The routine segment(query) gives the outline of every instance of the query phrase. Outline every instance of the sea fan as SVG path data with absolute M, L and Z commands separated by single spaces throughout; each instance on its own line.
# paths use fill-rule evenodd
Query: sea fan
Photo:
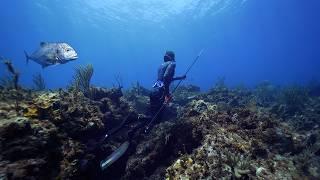
M 75 90 L 80 91 L 86 96 L 89 97 L 91 96 L 90 89 L 90 83 L 93 73 L 94 70 L 92 65 L 90 63 L 89 65 L 83 66 L 78 66 L 75 70 L 75 74 L 73 78 L 73 88 L 74 86 Z
M 33 75 L 33 81 L 35 88 L 35 90 L 40 91 L 42 91 L 46 89 L 46 87 L 44 79 L 40 73 L 39 73 L 35 75 Z
M 305 107 L 305 106 L 309 99 L 308 97 L 308 93 L 306 88 L 296 85 L 292 85 L 294 86 L 290 86 L 283 88 L 282 92 L 279 99 L 280 103 L 286 105 L 287 113 L 291 114 L 295 114 L 299 112 L 302 112 Z
M 4 88 L 8 88 L 9 89 L 14 88 L 14 82 L 11 76 L 7 75 L 4 75 L 6 76 L 0 78 L 0 86 Z
M 5 66 L 6 66 L 8 71 L 11 76 L 6 77 L 2 79 L 1 80 L 1 85 L 8 88 L 12 88 L 12 87 L 17 90 L 19 88 L 19 84 L 18 84 L 20 76 L 19 72 L 15 69 L 14 68 L 12 62 L 8 59 L 4 59 L 2 56 L 0 59 L 1 59 L 5 60 L 3 62 Z

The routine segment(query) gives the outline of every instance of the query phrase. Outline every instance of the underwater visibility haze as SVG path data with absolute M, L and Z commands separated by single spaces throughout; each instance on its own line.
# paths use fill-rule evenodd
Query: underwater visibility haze
M 70 0 L 1 0 L 0 8 L 0 179 L 320 179 L 320 173 L 320 12 L 320 0 L 173 0 L 88 0 L 84 1 Z
M 312 79 L 319 79 L 319 34 L 320 26 L 317 20 L 320 16 L 318 10 L 319 2 L 315 0 L 308 1 L 307 3 L 296 0 L 271 1 L 229 0 L 179 0 L 174 2 L 162 0 L 140 1 L 115 1 L 93 0 L 80 2 L 76 1 L 20 1 L 15 0 L 1 2 L 1 26 L 0 31 L 1 39 L 0 52 L 2 56 L 12 59 L 21 72 L 22 83 L 30 86 L 32 74 L 41 72 L 48 81 L 48 87 L 53 88 L 65 87 L 71 79 L 74 66 L 91 63 L 95 68 L 94 84 L 102 86 L 111 86 L 114 82 L 114 75 L 121 74 L 126 87 L 137 81 L 149 88 L 156 77 L 155 71 L 162 60 L 163 55 L 166 50 L 172 50 L 176 52 L 177 72 L 182 73 L 201 49 L 206 50 L 201 61 L 189 76 L 187 81 L 198 85 L 206 89 L 210 88 L 218 76 L 224 76 L 230 85 L 242 83 L 253 85 L 266 80 L 279 84 L 290 83 L 304 83 Z M 79 53 L 79 61 L 67 65 L 43 70 L 36 64 L 25 65 L 25 59 L 23 51 L 30 53 L 39 47 L 40 42 L 67 42 Z

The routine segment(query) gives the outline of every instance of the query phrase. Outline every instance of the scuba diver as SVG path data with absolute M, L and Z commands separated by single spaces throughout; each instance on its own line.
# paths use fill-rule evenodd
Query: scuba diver
M 155 120 L 159 120 L 166 104 L 171 100 L 172 96 L 170 93 L 170 85 L 172 81 L 179 80 L 183 80 L 186 78 L 186 74 L 180 77 L 174 77 L 176 64 L 175 63 L 175 55 L 173 51 L 167 51 L 164 56 L 164 63 L 161 64 L 158 70 L 157 80 L 153 86 L 153 89 L 149 96 L 150 98 L 150 106 L 149 111 L 151 116 L 139 116 L 138 119 L 143 122 L 141 125 L 133 129 L 128 132 L 130 134 L 134 133 L 136 130 L 148 124 L 147 128 L 149 129 L 149 125 Z M 131 114 L 130 113 L 119 126 L 111 130 L 105 135 L 104 139 L 107 139 L 110 135 L 115 134 L 125 126 L 129 121 L 128 120 Z
M 201 50 L 199 54 L 188 68 L 183 76 L 178 77 L 174 77 L 176 64 L 175 63 L 175 55 L 173 51 L 167 51 L 164 56 L 164 63 L 161 64 L 158 70 L 157 80 L 153 86 L 153 90 L 150 94 L 150 112 L 153 118 L 145 117 L 135 117 L 135 115 L 131 113 L 127 116 L 119 126 L 111 130 L 103 137 L 102 141 L 100 141 L 100 145 L 112 135 L 117 133 L 123 127 L 134 119 L 139 120 L 140 124 L 131 129 L 127 133 L 128 139 L 117 149 L 105 159 L 100 162 L 100 168 L 102 171 L 106 169 L 115 162 L 122 156 L 123 156 L 129 147 L 130 143 L 134 137 L 134 133 L 140 129 L 145 127 L 144 131 L 146 134 L 149 130 L 153 122 L 160 120 L 163 111 L 165 107 L 170 101 L 172 99 L 172 95 L 170 92 L 170 83 L 176 80 L 180 80 L 172 91 L 173 94 L 177 89 L 184 79 L 186 79 L 186 75 L 197 61 L 202 54 L 203 50 Z
M 161 119 L 161 116 L 164 108 L 162 108 L 164 103 L 167 104 L 171 100 L 172 96 L 170 93 L 170 83 L 176 80 L 183 80 L 186 78 L 186 74 L 180 77 L 174 77 L 175 73 L 175 69 L 176 65 L 175 60 L 175 55 L 173 51 L 167 51 L 164 56 L 164 63 L 161 64 L 158 70 L 157 80 L 153 86 L 153 90 L 150 94 L 150 112 L 152 116 L 158 120 Z

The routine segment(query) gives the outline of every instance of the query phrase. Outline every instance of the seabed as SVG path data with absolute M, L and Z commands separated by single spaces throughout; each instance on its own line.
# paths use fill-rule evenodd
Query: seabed
M 129 138 L 127 132 L 141 125 L 148 109 L 149 91 L 138 84 L 126 91 L 120 87 L 102 88 L 91 85 L 87 87 L 77 83 L 67 89 L 51 90 L 43 90 L 28 89 L 21 86 L 0 86 L 0 179 L 190 179 L 320 179 L 320 173 L 320 87 L 316 82 L 307 86 L 297 86 L 277 87 L 266 81 L 251 89 L 241 86 L 229 89 L 222 81 L 206 92 L 201 92 L 199 87 L 192 85 L 181 86 L 176 92 L 173 100 L 166 109 L 161 121 L 155 123 L 146 135 L 143 127 L 130 134 L 130 144 L 128 150 L 119 160 L 103 171 L 99 167 L 101 161 L 120 147 Z M 126 117 L 128 120 L 120 131 L 105 141 L 101 141 L 107 132 L 118 126 Z

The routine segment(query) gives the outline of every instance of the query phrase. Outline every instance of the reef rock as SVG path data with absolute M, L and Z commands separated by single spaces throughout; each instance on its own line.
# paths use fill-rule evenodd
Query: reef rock
M 203 138 L 201 145 L 190 154 L 186 154 L 172 163 L 172 165 L 166 169 L 166 179 L 188 179 L 227 178 L 255 178 L 258 176 L 263 179 L 296 178 L 298 170 L 293 164 L 292 159 L 283 157 L 277 160 L 279 163 L 272 167 L 268 164 L 272 161 L 276 161 L 274 155 L 278 153 L 278 157 L 287 153 L 294 153 L 296 150 L 295 145 L 293 140 L 295 135 L 290 130 L 286 124 L 281 124 L 279 120 L 267 116 L 266 114 L 260 115 L 243 108 L 235 108 L 231 111 L 217 111 L 218 107 L 213 104 L 201 100 L 191 102 L 185 110 L 182 122 L 192 122 L 192 129 L 200 134 Z
M 54 92 L 29 92 L 30 96 L 26 95 L 27 91 L 20 90 L 21 96 L 18 104 L 16 103 L 16 97 L 0 94 L 3 99 L 0 104 L 1 115 L 0 128 L 0 177 L 4 179 L 83 179 L 90 177 L 90 172 L 83 168 L 83 162 L 88 162 L 85 164 L 96 163 L 96 157 L 93 150 L 98 148 L 88 142 L 94 140 L 99 141 L 99 139 L 106 131 L 106 127 L 109 127 L 112 122 L 120 123 L 130 111 L 130 107 L 124 100 L 120 100 L 120 94 L 113 90 L 102 90 L 109 93 L 99 96 L 100 101 L 93 101 L 85 97 L 79 92 L 66 92 L 62 90 Z M 0 93 L 11 93 L 3 89 Z
M 112 89 L 96 88 L 95 93 L 89 100 L 80 92 L 67 92 L 63 90 L 37 93 L 21 89 L 17 91 L 0 89 L 0 179 L 166 179 L 319 179 L 320 133 L 319 126 L 320 108 L 320 97 L 307 96 L 307 100 L 299 107 L 299 111 L 288 111 L 291 107 L 283 100 L 278 102 L 275 94 L 265 90 L 266 86 L 253 90 L 237 88 L 231 90 L 221 83 L 206 93 L 199 92 L 198 88 L 194 86 L 181 87 L 175 100 L 168 105 L 162 119 L 155 122 L 148 133 L 144 133 L 144 128 L 150 119 L 145 115 L 148 105 L 148 95 L 147 90 L 137 85 L 133 90 L 129 90 L 123 98 L 121 89 Z M 130 143 L 128 149 L 121 158 L 103 172 L 99 171 L 99 162 L 114 152 L 122 143 Z M 122 129 L 104 141 L 100 141 L 108 130 L 112 130 L 121 125 Z M 304 93 L 297 93 L 291 88 L 289 97 L 301 96 L 306 97 Z

